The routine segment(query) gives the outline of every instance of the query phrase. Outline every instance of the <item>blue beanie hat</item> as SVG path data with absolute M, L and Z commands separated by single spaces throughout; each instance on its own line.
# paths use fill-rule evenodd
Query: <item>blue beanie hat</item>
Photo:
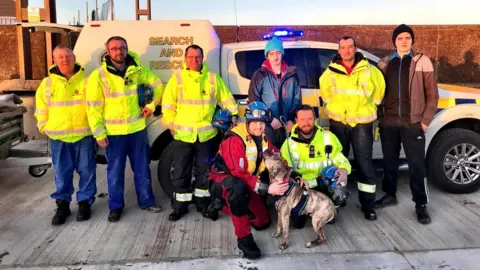
M 277 50 L 280 51 L 284 56 L 284 49 L 281 40 L 275 36 L 273 38 L 266 43 L 265 50 L 265 57 L 267 57 L 268 52 L 273 50 Z

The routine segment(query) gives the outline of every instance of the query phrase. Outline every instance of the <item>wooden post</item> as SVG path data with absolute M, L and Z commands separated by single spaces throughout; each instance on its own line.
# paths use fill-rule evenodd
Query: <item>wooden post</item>
M 113 0 L 110 0 L 110 9 L 111 19 L 113 22 L 114 18 L 114 5 Z
M 140 20 L 141 16 L 147 16 L 147 19 L 150 20 L 151 20 L 151 0 L 145 0 L 147 1 L 147 5 L 146 9 L 140 9 L 140 5 L 139 1 L 141 0 L 135 0 L 136 14 L 136 20 Z
M 46 71 L 53 63 L 53 49 L 56 45 L 55 38 L 57 34 L 53 34 L 49 32 L 46 32 L 46 51 L 47 61 L 46 65 L 47 67 Z M 44 6 L 46 10 L 45 18 L 44 21 L 48 23 L 56 23 L 56 1 L 54 0 L 44 0 Z
M 32 63 L 30 43 L 30 34 L 28 30 L 19 25 L 16 26 L 17 34 L 17 41 L 19 61 L 19 75 L 20 79 L 32 79 Z M 28 0 L 15 0 L 16 14 L 16 21 L 20 23 L 24 21 L 24 18 L 22 13 L 23 9 L 28 7 Z

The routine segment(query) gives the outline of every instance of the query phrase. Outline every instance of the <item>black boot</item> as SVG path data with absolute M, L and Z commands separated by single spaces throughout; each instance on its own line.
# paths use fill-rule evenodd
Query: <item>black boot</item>
M 304 227 L 307 220 L 307 215 L 300 215 L 292 214 L 291 217 L 291 223 L 293 226 L 294 227 L 298 229 L 302 229 Z
M 249 259 L 255 259 L 260 257 L 261 256 L 261 252 L 254 240 L 252 235 L 251 233 L 245 237 L 241 238 L 237 238 L 237 245 L 239 249 L 243 252 L 244 257 L 248 258 Z
M 91 206 L 88 201 L 89 200 L 87 200 L 79 202 L 79 207 L 76 219 L 78 221 L 85 221 L 89 219 L 91 215 Z
M 398 202 L 396 196 L 393 196 L 386 194 L 378 200 L 374 202 L 374 208 L 378 209 L 384 207 L 396 205 Z
M 361 209 L 364 214 L 365 219 L 372 221 L 377 220 L 377 216 L 375 211 L 373 210 L 375 209 L 369 209 L 361 207 L 363 208 Z
M 223 204 L 221 200 L 222 199 L 214 198 L 213 198 L 207 208 L 206 212 L 207 218 L 211 219 L 213 221 L 217 220 L 219 217 L 219 210 L 220 212 L 223 208 Z
M 207 211 L 211 201 L 211 198 L 202 198 L 194 197 L 195 206 L 198 213 L 203 214 L 201 215 L 205 218 L 210 218 L 210 217 Z
M 71 213 L 69 206 L 70 203 L 66 201 L 62 200 L 56 200 L 57 207 L 56 212 L 53 218 L 52 219 L 52 225 L 60 225 L 65 223 L 66 219 Z
M 416 208 L 417 218 L 420 224 L 430 224 L 431 222 L 431 218 L 427 210 L 427 209 L 426 205 L 420 205 L 416 206 Z
M 119 221 L 123 212 L 123 208 L 119 208 L 117 209 L 111 210 L 108 217 L 108 221 L 111 222 L 115 222 Z
M 188 213 L 188 209 L 186 208 L 182 208 L 178 209 L 174 209 L 172 213 L 169 216 L 169 220 L 172 221 L 176 221 L 180 219 L 183 216 Z

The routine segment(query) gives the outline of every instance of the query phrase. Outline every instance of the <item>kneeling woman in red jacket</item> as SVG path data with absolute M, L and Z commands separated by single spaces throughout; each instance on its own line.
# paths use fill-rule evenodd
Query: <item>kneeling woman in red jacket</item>
M 265 170 L 262 153 L 267 149 L 279 152 L 267 138 L 264 133 L 265 125 L 270 120 L 268 110 L 264 103 L 256 101 L 249 104 L 246 110 L 246 124 L 242 123 L 227 132 L 220 146 L 214 163 L 214 167 L 210 173 L 211 186 L 210 191 L 213 201 L 210 208 L 220 208 L 231 217 L 237 238 L 238 248 L 243 251 L 244 256 L 250 259 L 261 257 L 261 251 L 256 244 L 251 233 L 251 226 L 258 230 L 267 228 L 270 224 L 270 217 L 266 205 L 266 194 L 279 195 L 284 194 L 288 187 L 288 183 L 269 185 L 268 180 L 261 181 L 260 176 Z

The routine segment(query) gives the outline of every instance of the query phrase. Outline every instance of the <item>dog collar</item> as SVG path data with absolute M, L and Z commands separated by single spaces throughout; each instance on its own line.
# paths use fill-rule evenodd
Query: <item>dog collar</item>
M 293 181 L 291 182 L 289 182 L 289 184 L 288 188 L 282 196 L 286 196 L 286 195 L 290 194 L 291 190 L 292 191 L 295 184 Z

